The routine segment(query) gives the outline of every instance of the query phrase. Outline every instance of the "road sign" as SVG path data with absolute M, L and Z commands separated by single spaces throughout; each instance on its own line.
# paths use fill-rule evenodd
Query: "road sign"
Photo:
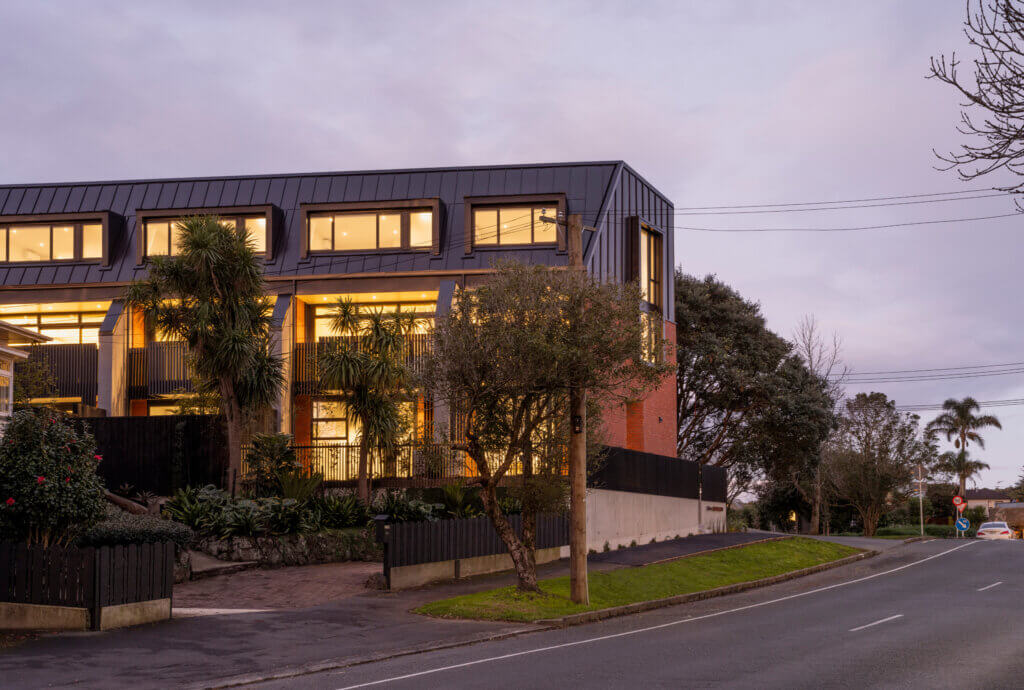
M 956 524 L 956 528 L 961 531 L 967 531 L 970 527 L 970 523 L 968 519 L 962 517 L 957 519 Z
M 955 496 L 954 496 L 952 500 L 953 504 L 958 506 L 963 504 L 964 500 L 961 496 L 957 495 Z
M 966 508 L 966 504 L 962 503 L 956 506 L 957 510 L 962 513 Z

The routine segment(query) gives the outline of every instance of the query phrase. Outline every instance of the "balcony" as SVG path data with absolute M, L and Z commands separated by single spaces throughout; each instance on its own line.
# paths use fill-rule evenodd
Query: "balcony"
M 98 346 L 94 344 L 39 344 L 24 348 L 29 354 L 29 362 L 42 362 L 54 376 L 56 387 L 56 398 L 80 398 L 83 403 L 95 406 L 98 389 Z
M 319 360 L 322 355 L 338 346 L 339 342 L 352 338 L 324 338 L 314 343 L 296 343 L 294 353 L 294 368 L 293 377 L 295 394 L 315 394 L 324 392 L 320 385 Z M 423 333 L 408 336 L 404 350 L 405 363 L 414 373 L 430 348 L 430 334 Z
M 165 395 L 183 392 L 192 392 L 193 389 L 187 364 L 188 354 L 187 345 L 183 342 L 169 341 L 171 342 L 152 342 L 141 348 L 130 348 L 128 354 L 128 396 L 132 399 L 139 399 L 157 395 Z

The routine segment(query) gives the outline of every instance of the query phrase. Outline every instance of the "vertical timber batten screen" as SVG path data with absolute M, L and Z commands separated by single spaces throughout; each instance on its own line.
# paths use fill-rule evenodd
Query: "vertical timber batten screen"
M 706 465 L 702 467 L 697 462 L 615 447 L 608 447 L 600 465 L 590 478 L 588 485 L 592 488 L 641 493 L 692 499 L 701 498 L 705 501 L 726 502 L 727 477 L 724 468 Z
M 502 554 L 508 551 L 487 516 L 479 518 L 397 523 L 387 525 L 385 539 L 385 572 L 394 567 Z M 569 531 L 568 517 L 561 515 L 539 515 L 537 519 L 536 549 L 544 549 L 568 545 Z M 522 518 L 518 515 L 512 515 L 507 518 L 518 536 L 522 534 Z

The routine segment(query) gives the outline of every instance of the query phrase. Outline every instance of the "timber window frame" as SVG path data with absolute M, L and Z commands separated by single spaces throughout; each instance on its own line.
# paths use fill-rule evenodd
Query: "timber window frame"
M 391 253 L 428 252 L 433 255 L 440 255 L 442 206 L 439 198 L 422 198 L 405 200 L 326 203 L 304 203 L 300 205 L 301 259 L 307 259 L 312 256 L 384 254 Z M 356 216 L 376 215 L 374 231 L 376 239 L 376 247 L 338 248 L 334 217 L 347 215 Z M 313 249 L 311 241 L 311 220 L 331 217 L 331 249 Z M 400 240 L 397 246 L 381 246 L 380 233 L 381 216 L 400 216 Z M 413 214 L 431 213 L 430 226 L 430 244 L 411 245 Z
M 144 264 L 150 256 L 170 256 L 172 227 L 168 227 L 168 253 L 150 255 L 147 250 L 148 240 L 148 223 L 170 222 L 179 222 L 190 217 L 199 216 L 216 216 L 225 221 L 242 221 L 257 218 L 263 219 L 265 232 L 263 252 L 256 251 L 258 255 L 262 255 L 265 261 L 270 261 L 273 257 L 273 249 L 281 214 L 273 204 L 249 206 L 214 207 L 144 210 L 136 210 L 136 253 L 138 266 Z
M 109 211 L 78 213 L 0 215 L 0 265 L 18 266 L 23 265 L 91 263 L 109 267 L 114 235 L 121 222 L 120 216 Z M 44 258 L 22 259 L 12 259 L 12 234 L 23 228 L 29 230 L 47 229 L 45 246 L 48 256 Z M 54 258 L 54 229 L 71 232 L 71 255 L 63 258 Z M 98 238 L 98 253 L 87 248 L 94 247 Z M 99 238 L 94 235 L 98 230 Z
M 627 273 L 629 280 L 637 280 L 641 293 L 641 298 L 651 311 L 655 310 L 663 317 L 665 304 L 665 231 L 637 216 L 627 218 L 626 228 L 627 232 L 629 269 Z
M 563 221 L 566 219 L 566 196 L 561 193 L 544 194 L 464 197 L 464 254 L 470 254 L 475 250 L 503 250 L 520 248 L 555 248 L 560 252 L 566 251 L 566 235 L 564 225 L 555 224 L 555 239 L 551 241 L 534 242 L 535 226 L 538 221 L 537 209 L 547 208 L 555 210 L 554 216 Z M 513 244 L 500 242 L 501 224 L 500 213 L 502 208 L 527 208 L 531 208 L 531 241 Z M 495 241 L 481 243 L 476 236 L 476 220 L 478 212 L 493 211 L 497 211 L 495 219 L 495 237 L 486 239 Z

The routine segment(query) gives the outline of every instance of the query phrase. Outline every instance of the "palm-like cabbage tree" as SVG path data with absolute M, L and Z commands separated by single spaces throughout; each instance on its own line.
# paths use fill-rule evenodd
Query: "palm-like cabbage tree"
M 187 344 L 196 385 L 202 392 L 218 394 L 222 411 L 226 417 L 229 455 L 230 487 L 233 493 L 241 466 L 241 446 L 245 414 L 271 405 L 277 399 L 284 381 L 280 359 L 271 354 L 269 346 L 271 322 L 262 265 L 244 231 L 224 224 L 216 216 L 195 216 L 178 223 L 181 241 L 176 255 L 149 257 L 149 277 L 128 285 L 126 303 L 138 309 L 162 331 L 175 336 Z
M 990 469 L 989 465 L 981 461 L 971 460 L 967 452 L 962 450 L 957 452 L 945 452 L 939 456 L 936 468 L 946 474 L 958 477 L 960 495 L 963 496 L 966 486 L 966 482 L 974 476 L 984 470 Z
M 1002 428 L 999 419 L 992 415 L 976 415 L 980 410 L 980 404 L 972 397 L 966 397 L 962 400 L 948 399 L 943 403 L 943 413 L 929 423 L 927 429 L 932 435 L 944 435 L 947 441 L 951 441 L 962 456 L 956 462 L 962 467 L 966 468 L 970 462 L 967 458 L 968 447 L 972 441 L 984 450 L 984 440 L 979 431 L 988 427 Z M 967 475 L 959 474 L 961 496 L 965 490 Z
M 320 356 L 321 383 L 325 388 L 338 391 L 350 414 L 360 421 L 358 484 L 358 494 L 362 500 L 369 502 L 368 460 L 370 448 L 378 448 L 390 454 L 404 432 L 406 424 L 398 404 L 407 389 L 409 373 L 405 363 L 405 343 L 414 323 L 412 319 L 397 313 L 386 314 L 378 312 L 363 313 L 348 298 L 342 298 L 334 305 L 331 321 L 331 329 L 340 336 L 337 343 Z

